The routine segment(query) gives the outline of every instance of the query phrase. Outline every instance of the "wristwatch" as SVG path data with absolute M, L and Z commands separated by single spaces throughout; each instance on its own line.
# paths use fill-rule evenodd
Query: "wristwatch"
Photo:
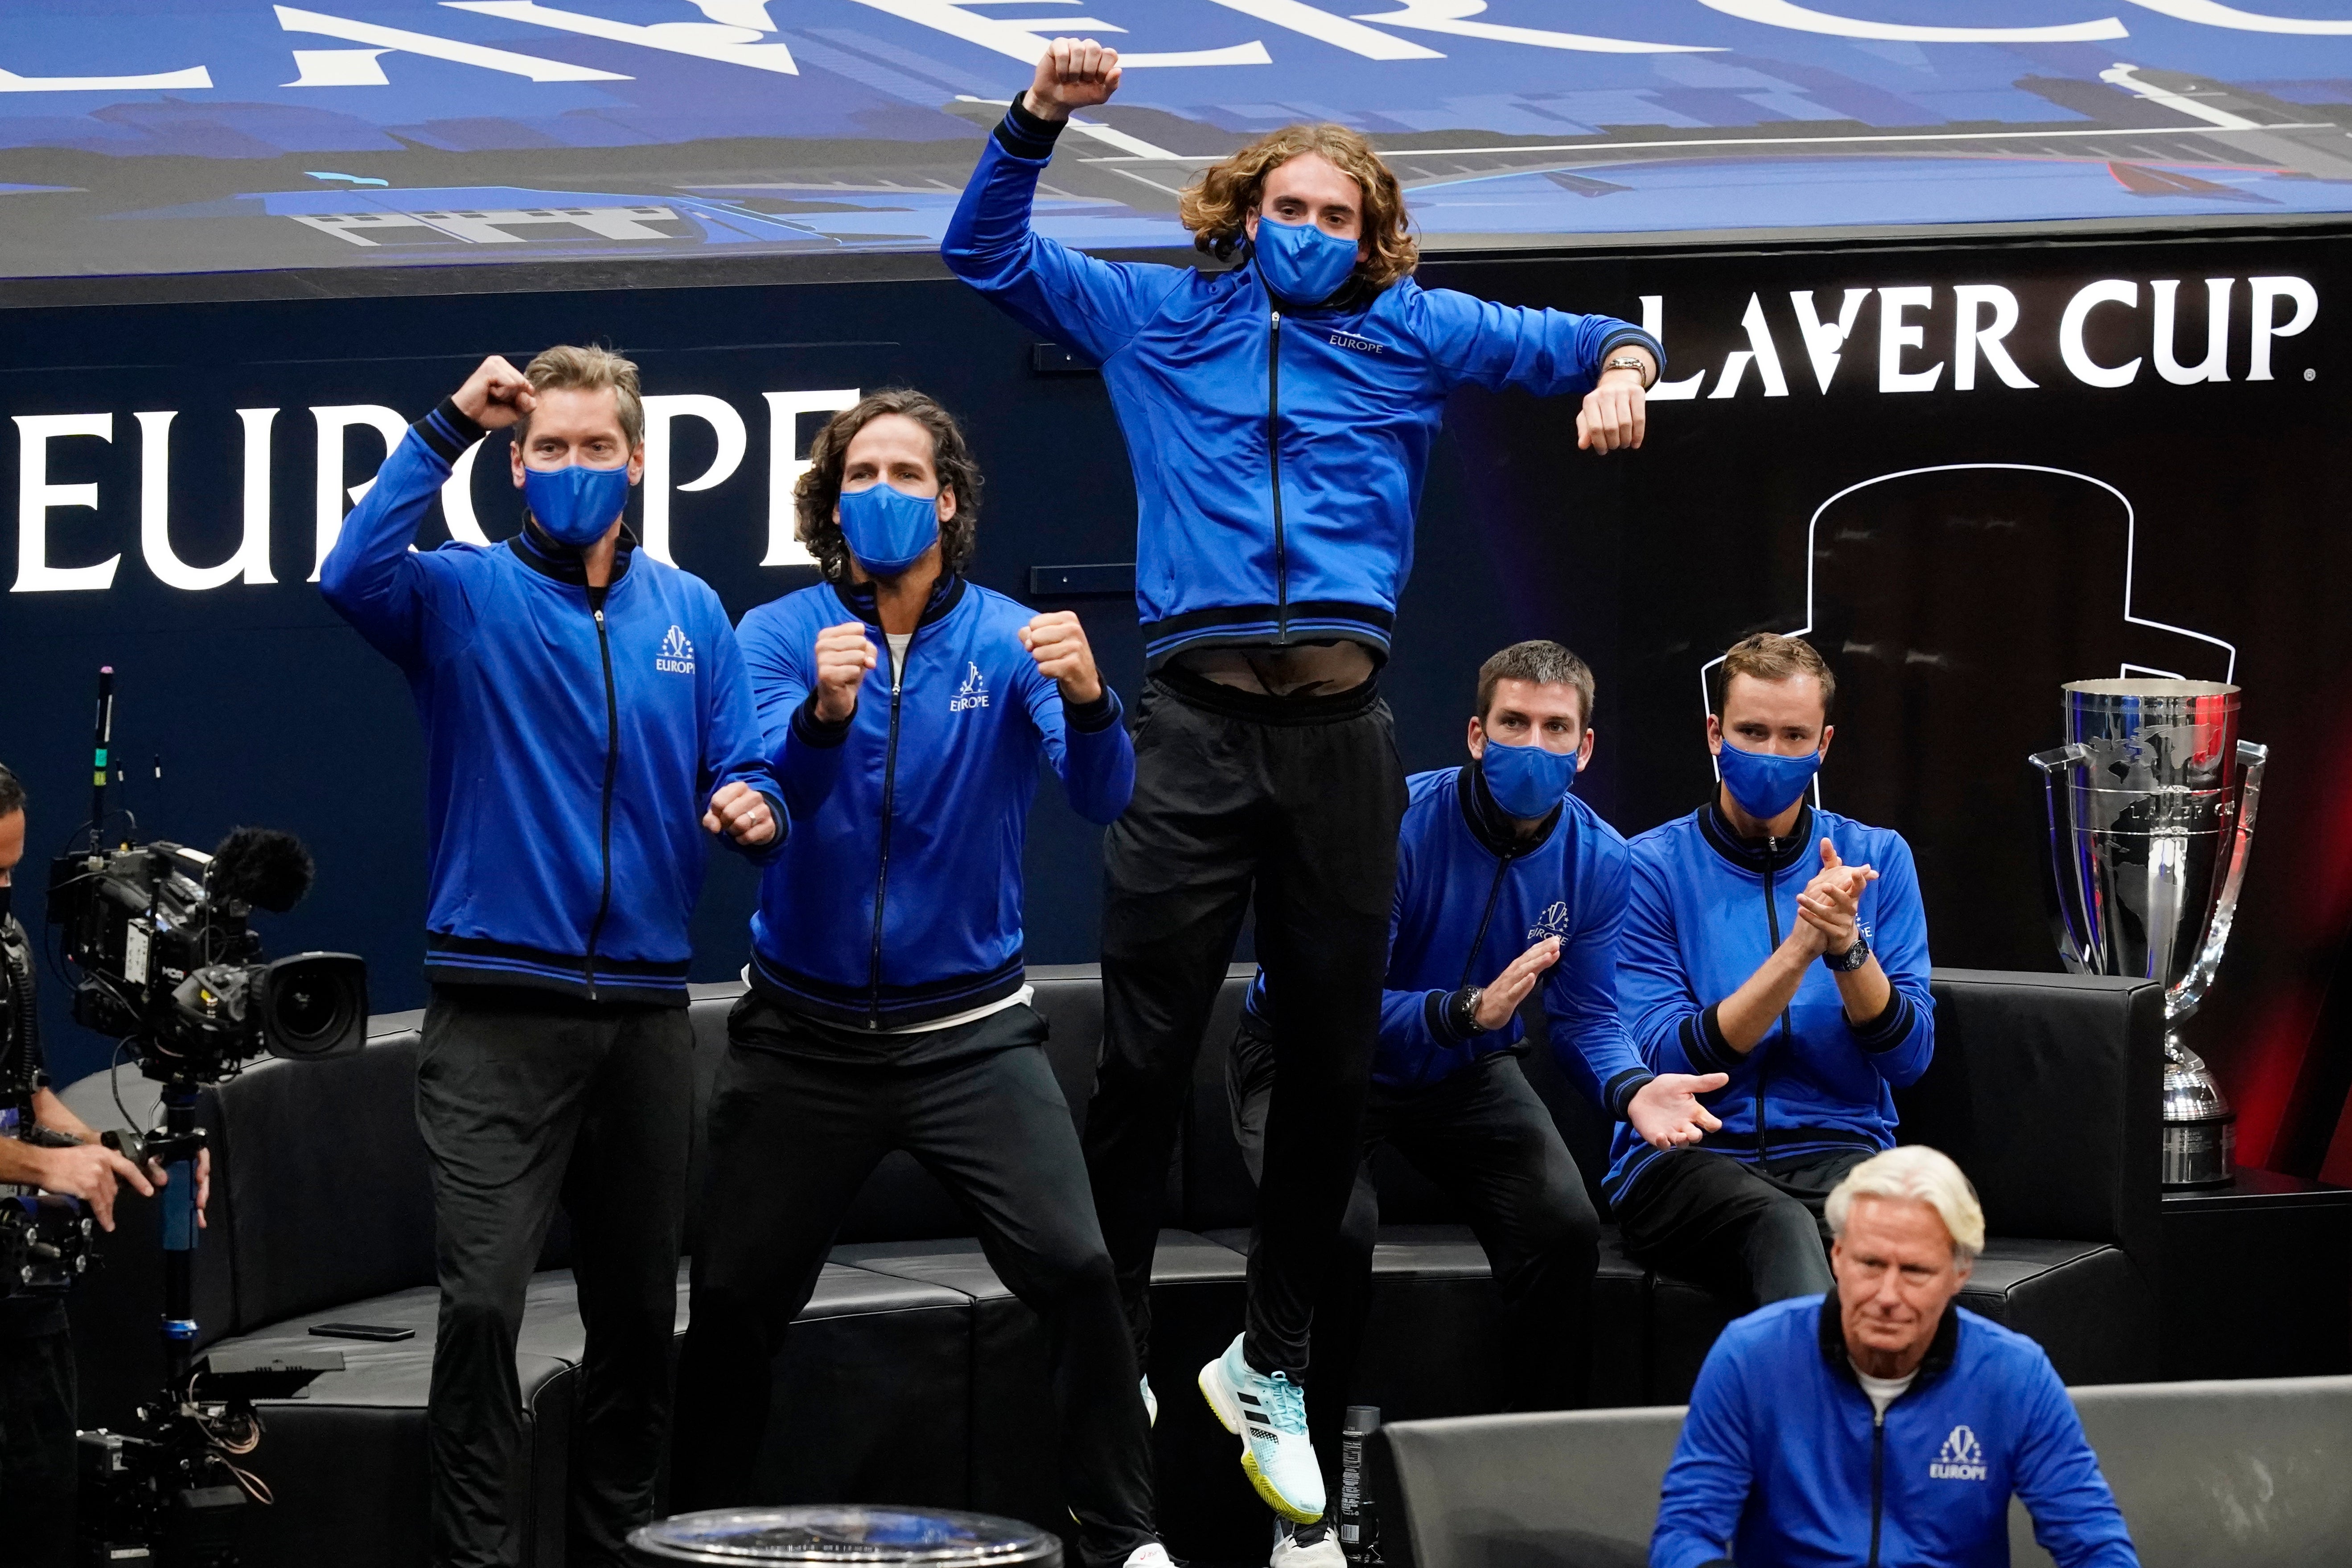
M 1823 963 L 1833 972 L 1849 973 L 1858 970 L 1869 960 L 1872 952 L 1867 929 L 1857 925 L 1854 944 L 1843 955 L 1832 956 L 1825 953 L 1822 956 Z
M 1630 355 L 1612 356 L 1605 361 L 1602 369 L 1603 372 L 1616 369 L 1632 369 L 1643 377 L 1645 390 L 1650 383 L 1651 372 L 1649 366 L 1643 359 Z
M 1483 998 L 1483 986 L 1466 986 L 1453 994 L 1448 1006 L 1448 1023 L 1458 1036 L 1465 1040 L 1482 1031 L 1475 1019 Z

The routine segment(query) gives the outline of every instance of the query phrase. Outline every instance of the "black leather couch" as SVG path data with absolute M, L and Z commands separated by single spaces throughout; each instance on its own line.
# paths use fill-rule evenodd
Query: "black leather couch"
M 341 1568 L 405 1568 L 424 1563 L 423 1414 L 434 1329 L 431 1206 L 412 1102 L 417 1014 L 380 1018 L 359 1056 L 320 1063 L 261 1062 L 206 1099 L 217 1160 L 212 1226 L 197 1260 L 198 1310 L 207 1345 L 340 1347 L 347 1368 L 267 1411 L 268 1437 L 254 1463 L 279 1500 L 259 1514 L 247 1560 L 258 1566 L 313 1562 L 331 1546 Z M 2153 1376 L 2161 992 L 2146 983 L 1948 970 L 1935 978 L 1940 1035 L 1936 1066 L 1902 1100 L 1906 1135 L 1947 1148 L 1978 1182 L 1994 1234 L 1965 1303 L 2040 1339 L 2070 1383 Z M 910 1159 L 894 1155 L 858 1198 L 812 1303 L 779 1362 L 773 1432 L 760 1470 L 772 1500 L 880 1500 L 971 1507 L 1061 1526 L 1034 1396 L 1046 1354 L 1038 1325 L 992 1274 L 956 1203 Z M 1179 1555 L 1237 1562 L 1263 1550 L 1266 1520 L 1234 1464 L 1233 1444 L 1188 1391 L 1197 1370 L 1239 1327 L 1251 1191 L 1229 1129 L 1223 1066 L 1248 968 L 1234 968 L 1202 1052 L 1169 1186 L 1154 1282 L 1157 1331 L 1150 1373 L 1163 1407 L 1156 1439 L 1164 1529 Z M 1363 1380 L 1351 1395 L 1402 1419 L 1502 1409 L 1510 1377 L 1482 1251 L 1437 1192 L 1399 1161 L 1378 1168 L 1384 1218 Z M 1633 1406 L 1681 1401 L 1717 1332 L 1741 1308 L 1625 1260 L 1605 1234 L 1592 1358 L 1597 1403 Z M 526 1561 L 560 1564 L 565 1457 L 582 1341 L 560 1223 L 542 1257 L 517 1357 L 531 1437 L 515 1494 L 527 1504 Z M 160 1290 L 151 1206 L 134 1206 L 74 1307 L 88 1421 L 119 1420 L 159 1376 L 152 1331 Z M 1082 1119 L 1101 1034 L 1098 978 L 1091 966 L 1032 969 L 1065 1094 Z M 1606 1127 L 1539 1053 L 1529 1070 L 1594 1184 L 1605 1164 Z M 113 1091 L 143 1118 L 152 1090 L 127 1072 L 75 1085 L 67 1099 L 95 1125 L 117 1124 Z M 693 1015 L 705 1087 L 722 1051 L 731 986 L 698 988 Z M 309 1327 L 330 1320 L 415 1327 L 415 1338 L 387 1345 L 310 1337 Z
M 2352 1376 L 2113 1385 L 2074 1389 L 2073 1397 L 2147 1568 L 2310 1568 L 2352 1562 L 2352 1489 L 2344 1485 L 2342 1457 L 2352 1437 Z M 1664 1475 L 1683 1424 L 1680 1407 L 1455 1418 L 1388 1426 L 1373 1446 L 1382 1556 L 1397 1568 L 1643 1568 Z M 2021 1506 L 2011 1504 L 2011 1561 L 2023 1568 L 2049 1568 Z

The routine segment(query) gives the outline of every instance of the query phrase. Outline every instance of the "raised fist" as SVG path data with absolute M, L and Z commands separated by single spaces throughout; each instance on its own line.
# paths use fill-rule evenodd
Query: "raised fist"
M 507 429 L 535 409 L 535 394 L 525 376 L 500 355 L 487 358 L 451 399 L 459 411 L 487 430 Z
M 815 643 L 816 717 L 830 724 L 846 721 L 856 711 L 858 695 L 866 673 L 877 667 L 877 655 L 864 622 L 852 621 L 821 630 Z
M 1090 39 L 1055 38 L 1039 60 L 1034 80 L 1025 96 L 1026 108 L 1039 118 L 1053 121 L 1066 120 L 1074 110 L 1103 104 L 1117 91 L 1121 76 L 1117 51 Z

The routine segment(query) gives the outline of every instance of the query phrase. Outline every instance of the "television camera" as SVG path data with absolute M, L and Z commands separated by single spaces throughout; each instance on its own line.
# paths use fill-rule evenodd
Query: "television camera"
M 309 952 L 270 961 L 249 922 L 256 910 L 284 913 L 308 892 L 314 868 L 308 852 L 290 834 L 238 827 L 209 852 L 167 841 L 109 841 L 106 797 L 113 708 L 113 670 L 100 674 L 92 802 L 88 841 L 52 862 L 46 915 L 71 973 L 75 1020 L 121 1043 L 142 1074 L 160 1085 L 161 1124 L 144 1131 L 108 1131 L 103 1140 L 136 1165 L 161 1165 L 170 1176 L 160 1196 L 163 1260 L 163 1385 L 125 1430 L 80 1433 L 84 1562 L 150 1561 L 173 1568 L 232 1568 L 238 1522 L 248 1499 L 268 1501 L 267 1487 L 236 1462 L 260 1441 L 255 1401 L 289 1396 L 342 1360 L 334 1351 L 287 1353 L 264 1360 L 194 1354 L 200 1329 L 193 1312 L 193 1260 L 198 1237 L 195 1173 L 207 1139 L 195 1119 L 200 1090 L 235 1076 L 260 1055 L 307 1061 L 358 1051 L 369 1017 L 364 964 L 357 956 Z M 81 1269 L 88 1249 L 89 1220 L 79 1218 L 81 1254 L 52 1260 L 32 1242 L 25 1249 L 46 1277 Z M 0 1205 L 0 1248 L 15 1247 L 16 1232 L 38 1233 L 38 1216 L 20 1224 Z M 16 1132 L 38 1135 L 27 1112 Z M 30 1002 L 29 977 L 14 993 Z

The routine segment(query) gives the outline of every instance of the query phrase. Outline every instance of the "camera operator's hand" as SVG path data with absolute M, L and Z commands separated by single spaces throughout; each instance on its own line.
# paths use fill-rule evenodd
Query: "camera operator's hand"
M 536 408 L 536 396 L 526 377 L 501 356 L 493 355 L 484 361 L 451 399 L 459 411 L 488 430 L 506 429 Z
M 205 1211 L 208 1204 L 210 1185 L 209 1147 L 200 1150 L 195 1167 L 196 1195 L 196 1222 L 199 1228 L 209 1228 Z M 159 1186 L 169 1179 L 158 1171 Z
M 110 1232 L 114 1228 L 113 1209 L 119 1183 L 128 1185 L 142 1196 L 152 1197 L 163 1179 L 161 1170 L 154 1171 L 154 1181 L 118 1152 L 92 1142 L 66 1148 L 27 1149 L 30 1179 L 47 1192 L 79 1198 L 89 1205 L 101 1228 Z
M 750 848 L 769 844 L 776 836 L 776 822 L 766 798 L 746 784 L 739 782 L 726 785 L 713 796 L 702 824 L 712 833 L 724 832 L 736 842 Z

